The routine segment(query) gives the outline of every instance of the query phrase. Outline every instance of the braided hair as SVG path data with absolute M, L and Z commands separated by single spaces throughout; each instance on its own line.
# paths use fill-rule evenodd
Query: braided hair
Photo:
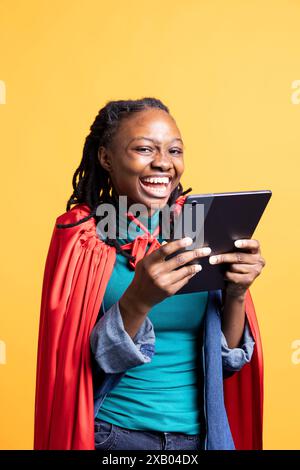
M 146 97 L 145 98 L 134 100 L 127 100 L 109 101 L 99 112 L 90 128 L 90 132 L 85 140 L 82 158 L 80 163 L 73 176 L 72 181 L 73 192 L 67 203 L 66 210 L 69 211 L 72 205 L 82 203 L 88 205 L 91 211 L 89 215 L 72 224 L 60 224 L 59 228 L 66 228 L 81 224 L 94 216 L 96 223 L 99 221 L 96 212 L 98 205 L 102 203 L 111 203 L 118 206 L 118 196 L 115 192 L 111 182 L 109 173 L 101 165 L 98 158 L 98 151 L 100 146 L 108 146 L 111 142 L 113 137 L 116 133 L 121 120 L 134 113 L 151 108 L 156 108 L 161 109 L 170 114 L 168 108 L 158 99 Z M 167 204 L 172 207 L 178 197 L 192 191 L 192 187 L 183 192 L 183 186 L 179 183 L 177 187 L 172 191 Z M 108 244 L 115 247 L 117 252 L 132 260 L 135 258 L 123 249 L 117 240 L 106 238 L 104 241 Z M 173 229 L 172 220 L 171 222 L 171 234 Z

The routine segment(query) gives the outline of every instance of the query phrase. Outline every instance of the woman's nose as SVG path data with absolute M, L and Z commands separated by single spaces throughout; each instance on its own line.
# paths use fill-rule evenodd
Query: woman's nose
M 169 156 L 167 152 L 159 151 L 156 154 L 156 155 L 151 164 L 152 167 L 157 168 L 161 168 L 165 170 L 167 170 L 171 168 L 173 164 L 172 163 L 171 157 Z

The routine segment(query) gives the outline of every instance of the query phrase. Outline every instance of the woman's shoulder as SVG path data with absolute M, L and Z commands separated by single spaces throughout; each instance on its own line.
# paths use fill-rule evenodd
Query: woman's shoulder
M 90 215 L 91 211 L 90 207 L 87 204 L 83 203 L 79 203 L 81 204 L 77 204 L 67 211 L 66 211 L 58 216 L 57 215 L 56 221 L 56 225 L 58 228 L 62 228 L 61 226 L 77 223 L 78 221 L 87 217 Z M 91 220 L 92 218 L 88 219 L 86 220 Z M 80 227 L 80 225 L 77 226 Z
M 59 246 L 61 253 L 65 250 L 70 252 L 70 247 L 79 244 L 80 247 L 94 251 L 96 253 L 100 246 L 105 246 L 109 248 L 113 248 L 106 245 L 104 241 L 100 239 L 97 230 L 95 217 L 91 213 L 91 209 L 86 203 L 81 203 L 74 206 L 69 210 L 57 216 L 52 238 L 53 246 Z

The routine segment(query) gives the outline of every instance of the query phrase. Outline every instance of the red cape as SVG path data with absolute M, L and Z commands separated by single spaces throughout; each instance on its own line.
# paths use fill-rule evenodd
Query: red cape
M 94 407 L 90 339 L 90 334 L 96 322 L 106 287 L 112 272 L 116 256 L 115 248 L 107 245 L 97 237 L 95 219 L 91 218 L 82 224 L 67 228 L 54 228 L 45 266 L 41 304 L 37 359 L 35 409 L 34 449 L 39 450 L 94 450 Z M 246 300 L 246 313 L 256 344 L 251 362 L 231 377 L 224 380 L 225 403 L 229 421 L 235 444 L 237 449 L 262 449 L 263 386 L 263 363 L 260 336 L 254 306 L 248 289 Z M 62 224 L 74 223 L 90 214 L 90 208 L 84 204 L 79 204 L 57 218 L 55 223 Z

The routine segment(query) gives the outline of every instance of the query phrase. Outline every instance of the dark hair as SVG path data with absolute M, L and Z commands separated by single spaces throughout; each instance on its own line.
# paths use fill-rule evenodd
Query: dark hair
M 100 146 L 109 146 L 118 129 L 121 120 L 135 113 L 151 108 L 156 108 L 161 109 L 170 114 L 168 108 L 158 99 L 146 97 L 138 100 L 127 100 L 109 101 L 99 112 L 90 128 L 90 132 L 85 141 L 81 161 L 73 176 L 72 180 L 73 192 L 67 203 L 66 211 L 70 210 L 72 204 L 84 203 L 88 205 L 91 210 L 91 214 L 73 224 L 59 225 L 60 228 L 75 226 L 84 222 L 93 216 L 97 222 L 96 210 L 98 205 L 105 202 L 110 202 L 117 205 L 117 197 L 112 186 L 109 174 L 101 165 L 98 158 L 98 150 Z M 180 195 L 184 195 L 193 188 L 183 191 L 181 183 L 172 191 L 168 201 L 169 206 L 172 206 Z M 123 250 L 117 240 L 113 240 L 107 238 L 105 242 L 115 247 L 118 253 L 121 253 L 129 259 L 133 258 L 130 254 Z

